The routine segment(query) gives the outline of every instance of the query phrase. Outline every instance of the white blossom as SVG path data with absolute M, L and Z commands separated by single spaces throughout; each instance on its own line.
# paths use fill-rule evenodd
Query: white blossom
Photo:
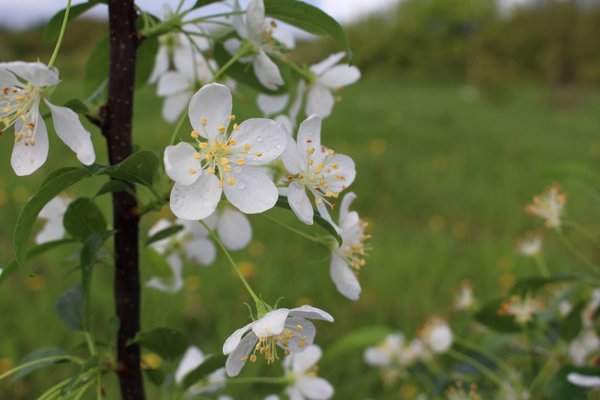
M 316 331 L 315 327 L 308 319 L 323 320 L 333 322 L 333 317 L 326 312 L 311 306 L 305 305 L 301 307 L 291 309 L 283 308 L 270 311 L 258 319 L 235 331 L 225 342 L 223 348 L 223 353 L 229 356 L 226 363 L 227 376 L 237 376 L 247 361 L 255 362 L 257 358 L 256 353 L 265 357 L 268 364 L 272 363 L 279 358 L 277 348 L 283 348 L 285 355 L 294 354 L 303 350 L 308 346 L 312 345 Z
M 522 238 L 517 242 L 517 249 L 520 254 L 526 257 L 535 257 L 540 254 L 543 242 L 543 232 L 534 232 L 529 234 Z
M 40 105 L 44 102 L 50 110 L 55 130 L 60 139 L 76 154 L 79 161 L 87 166 L 95 162 L 95 154 L 90 133 L 84 128 L 75 112 L 68 108 L 54 105 L 47 100 L 48 94 L 59 84 L 58 72 L 39 62 L 30 63 L 22 62 L 0 63 L 0 120 L 2 124 L 1 133 L 14 126 L 15 142 L 10 163 L 18 176 L 30 175 L 42 166 L 47 159 L 49 147 L 47 131 L 45 123 L 40 112 Z
M 333 224 L 326 205 L 333 206 L 329 200 L 338 198 L 339 194 L 351 185 L 355 178 L 356 174 L 354 162 L 350 157 L 337 153 L 321 145 L 321 119 L 316 115 L 312 115 L 301 124 L 298 131 L 297 143 L 288 135 L 288 142 L 281 158 L 289 174 L 288 179 L 289 185 L 284 192 L 287 196 L 290 207 L 299 219 L 306 224 L 312 224 L 314 213 L 312 204 L 307 192 L 312 194 L 316 206 L 321 216 Z
M 458 311 L 462 311 L 472 309 L 475 304 L 475 299 L 472 285 L 468 282 L 463 282 L 455 293 L 454 295 L 453 306 L 454 310 Z
M 193 398 L 201 394 L 212 393 L 225 387 L 226 379 L 225 368 L 220 368 L 210 374 L 200 382 L 196 383 L 186 390 L 186 394 L 187 398 Z M 192 346 L 187 349 L 175 373 L 175 381 L 177 385 L 181 385 L 188 374 L 193 371 L 205 362 L 207 358 L 198 347 Z
M 331 398 L 334 393 L 334 387 L 326 380 L 317 376 L 317 363 L 322 356 L 322 352 L 319 346 L 315 345 L 311 345 L 301 352 L 293 354 L 285 358 L 284 363 L 284 368 L 286 375 L 293 383 L 286 388 L 286 393 L 291 400 L 326 400 Z
M 578 373 L 568 373 L 567 378 L 568 382 L 574 385 L 587 388 L 596 389 L 600 389 L 600 376 L 594 376 L 586 375 Z
M 35 236 L 35 243 L 40 244 L 52 241 L 63 239 L 65 235 L 65 229 L 63 223 L 63 218 L 70 202 L 71 201 L 61 196 L 57 196 L 45 205 L 40 212 L 38 216 L 41 219 L 46 221 L 42 230 Z
M 561 219 L 567 199 L 566 194 L 560 192 L 560 187 L 557 183 L 548 188 L 545 192 L 538 196 L 534 197 L 533 202 L 526 207 L 526 211 L 532 215 L 538 216 L 544 220 L 546 227 L 558 229 L 562 223 Z
M 453 341 L 453 334 L 447 322 L 443 319 L 439 317 L 432 317 L 421 330 L 419 335 L 424 344 L 432 351 L 435 353 L 444 353 L 448 351 L 452 345 Z
M 376 346 L 367 348 L 364 353 L 364 358 L 366 363 L 372 366 L 381 367 L 388 367 L 392 366 L 399 356 L 405 344 L 405 336 L 401 333 L 394 333 L 396 334 L 391 334 L 385 337 L 383 341 Z
M 192 99 L 189 108 L 189 117 L 194 130 L 191 135 L 195 142 L 195 146 L 185 141 L 165 149 L 164 160 L 166 173 L 175 183 L 170 196 L 170 208 L 176 216 L 185 220 L 199 220 L 207 217 L 215 211 L 223 193 L 230 203 L 246 214 L 261 213 L 273 207 L 278 199 L 277 188 L 265 170 L 259 167 L 276 159 L 285 148 L 286 136 L 278 123 L 268 119 L 256 118 L 250 119 L 240 124 L 234 124 L 232 134 L 227 133 L 230 122 L 236 118 L 232 114 L 232 97 L 228 88 L 220 84 L 208 84 L 198 91 Z

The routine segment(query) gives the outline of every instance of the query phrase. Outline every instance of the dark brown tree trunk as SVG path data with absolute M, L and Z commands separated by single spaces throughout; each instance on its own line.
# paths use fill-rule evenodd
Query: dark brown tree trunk
M 125 192 L 113 193 L 113 219 L 114 227 L 117 231 L 114 241 L 115 261 L 114 290 L 116 314 L 120 322 L 117 340 L 117 357 L 118 361 L 117 372 L 119 378 L 122 400 L 139 400 L 145 398 L 140 361 L 140 348 L 136 345 L 127 345 L 128 341 L 135 337 L 140 328 L 140 286 L 138 246 L 139 218 L 136 199 Z M 107 140 L 110 165 L 113 165 L 122 161 L 132 154 L 132 121 L 136 58 L 136 52 L 139 40 L 136 28 L 136 13 L 133 0 L 109 0 L 110 54 L 110 65 L 108 87 L 108 101 L 103 110 L 102 130 Z

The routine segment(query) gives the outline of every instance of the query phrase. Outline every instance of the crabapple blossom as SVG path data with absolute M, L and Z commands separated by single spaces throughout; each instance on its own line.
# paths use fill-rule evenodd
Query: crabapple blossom
M 527 205 L 526 210 L 529 214 L 537 216 L 543 219 L 545 222 L 546 227 L 551 228 L 559 229 L 562 223 L 561 219 L 567 199 L 566 194 L 560 192 L 560 185 L 555 184 L 547 188 L 545 192 L 538 196 L 535 196 L 531 204 Z
M 325 119 L 331 114 L 335 101 L 335 97 L 333 93 L 344 87 L 357 82 L 360 78 L 361 74 L 357 67 L 353 66 L 339 64 L 346 54 L 345 52 L 340 52 L 330 56 L 321 62 L 310 67 L 311 72 L 314 74 L 314 80 L 309 83 L 305 110 L 307 116 L 317 114 L 321 119 Z
M 232 97 L 228 88 L 220 84 L 209 84 L 200 89 L 192 98 L 189 108 L 189 115 L 193 130 L 191 136 L 195 142 L 195 146 L 185 141 L 165 149 L 164 160 L 166 173 L 175 183 L 170 196 L 170 208 L 176 216 L 185 220 L 197 220 L 206 218 L 215 211 L 223 193 L 230 203 L 246 214 L 261 213 L 273 207 L 278 199 L 277 188 L 265 170 L 260 167 L 276 159 L 284 150 L 287 136 L 278 123 L 268 119 L 260 118 L 250 119 L 240 124 L 235 123 L 231 134 L 227 133 L 230 122 L 236 118 L 232 113 Z
M 520 254 L 526 257 L 536 257 L 540 252 L 542 247 L 543 241 L 543 232 L 533 232 L 535 233 L 530 233 L 521 239 L 517 243 L 517 249 Z
M 314 212 L 308 193 L 312 194 L 316 206 L 321 216 L 333 224 L 326 205 L 334 207 L 329 200 L 338 198 L 340 193 L 351 185 L 355 178 L 356 174 L 354 162 L 350 157 L 337 153 L 321 145 L 321 118 L 316 115 L 312 115 L 301 124 L 298 131 L 297 142 L 288 136 L 288 142 L 281 158 L 289 174 L 288 179 L 289 185 L 284 192 L 287 196 L 291 209 L 301 221 L 309 225 L 313 223 Z
M 536 313 L 541 312 L 544 308 L 543 303 L 538 299 L 533 298 L 530 294 L 523 296 L 519 296 L 515 295 L 510 297 L 507 301 L 502 304 L 498 312 L 501 315 L 509 315 L 514 317 L 516 324 L 524 325 L 531 321 Z
M 312 345 L 316 331 L 315 326 L 308 319 L 324 320 L 330 322 L 335 321 L 329 313 L 311 306 L 305 305 L 292 309 L 282 308 L 269 311 L 258 319 L 235 331 L 225 342 L 223 348 L 223 353 L 229 356 L 226 363 L 226 371 L 229 376 L 237 376 L 247 361 L 255 362 L 258 354 L 263 356 L 269 365 L 279 359 L 277 347 L 283 348 L 286 355 L 299 352 Z
M 193 371 L 205 362 L 208 357 L 197 347 L 193 346 L 188 348 L 183 356 L 175 373 L 175 381 L 177 385 L 181 385 L 188 374 Z M 225 387 L 226 378 L 225 369 L 221 368 L 215 371 L 202 381 L 191 386 L 186 392 L 187 396 L 190 398 L 203 394 L 210 393 L 221 389 Z
M 383 341 L 376 346 L 367 348 L 364 353 L 364 358 L 367 364 L 378 367 L 390 367 L 398 357 L 405 343 L 405 336 L 401 333 L 394 333 L 396 334 L 391 334 L 385 337 Z
M 322 356 L 322 351 L 318 345 L 311 345 L 301 352 L 293 354 L 285 358 L 283 365 L 287 377 L 291 380 L 292 384 L 285 389 L 286 393 L 291 400 L 323 400 L 330 399 L 334 393 L 334 387 L 326 380 L 316 376 L 317 368 L 316 364 Z
M 252 62 L 255 75 L 262 85 L 271 90 L 275 90 L 284 83 L 278 67 L 268 55 L 282 56 L 287 49 L 293 48 L 295 44 L 293 35 L 285 29 L 280 27 L 276 22 L 266 23 L 264 0 L 251 0 L 244 16 L 234 15 L 233 24 L 236 31 L 242 40 L 232 38 L 223 43 L 230 54 L 235 55 L 241 50 L 244 43 L 249 45 L 252 54 L 240 58 L 240 62 Z M 239 5 L 236 0 L 236 9 L 239 10 Z
M 340 208 L 339 223 L 339 227 L 342 239 L 342 245 L 334 247 L 330 264 L 330 275 L 339 292 L 351 300 L 358 300 L 361 290 L 360 284 L 357 277 L 361 269 L 365 265 L 365 261 L 367 246 L 366 241 L 371 237 L 364 232 L 367 226 L 367 222 L 363 221 L 355 211 L 350 211 L 349 208 L 352 202 L 357 196 L 353 193 L 348 193 L 343 197 Z
M 468 310 L 473 308 L 475 304 L 475 300 L 473 292 L 473 288 L 471 284 L 465 281 L 460 286 L 454 295 L 453 304 L 453 308 L 457 311 L 461 311 Z
M 39 218 L 45 220 L 46 222 L 42 230 L 35 236 L 35 242 L 39 244 L 62 239 L 65 235 L 65 229 L 63 223 L 63 218 L 70 202 L 69 200 L 62 196 L 58 196 L 54 198 L 43 207 L 39 214 Z
M 48 155 L 49 145 L 46 125 L 40 111 L 40 106 L 43 101 L 50 110 L 55 130 L 60 139 L 76 154 L 79 161 L 87 166 L 95 162 L 95 154 L 90 133 L 84 128 L 75 112 L 68 108 L 54 105 L 48 101 L 47 96 L 60 83 L 57 71 L 40 62 L 27 63 L 23 62 L 0 63 L 0 120 L 2 124 L 1 133 L 14 125 L 15 141 L 11 159 L 11 164 L 15 173 L 20 176 L 30 175 L 44 164 Z
M 442 317 L 432 317 L 424 326 L 419 333 L 419 336 L 423 342 L 429 349 L 435 353 L 444 353 L 448 351 L 452 345 L 453 341 L 453 334 L 447 322 Z

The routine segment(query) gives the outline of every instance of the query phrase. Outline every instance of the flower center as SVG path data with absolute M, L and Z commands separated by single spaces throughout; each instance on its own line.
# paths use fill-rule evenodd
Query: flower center
M 372 236 L 364 233 L 369 223 L 361 219 L 358 223 L 358 231 L 353 237 L 345 239 L 343 245 L 336 250 L 337 254 L 343 258 L 352 269 L 357 276 L 361 269 L 366 263 L 366 258 L 368 255 L 369 246 L 368 241 Z
M 265 358 L 268 364 L 274 363 L 277 360 L 279 360 L 278 349 L 281 346 L 284 350 L 284 355 L 287 356 L 291 354 L 289 348 L 290 344 L 290 340 L 300 336 L 299 340 L 297 346 L 302 349 L 306 346 L 307 336 L 301 336 L 301 333 L 303 329 L 302 325 L 296 325 L 297 333 L 286 327 L 281 334 L 263 338 L 260 337 L 252 353 L 249 357 L 241 359 L 245 361 L 247 359 L 251 362 L 256 362 L 257 358 L 256 352 L 257 353 Z
M 31 84 L 24 87 L 19 87 L 15 86 L 2 88 L 0 91 L 0 122 L 4 125 L 0 130 L 0 135 L 7 129 L 14 125 L 19 121 L 22 123 L 19 130 L 15 125 L 15 142 L 19 143 L 24 140 L 26 146 L 35 145 L 35 140 L 34 136 L 35 126 L 34 114 L 41 98 L 41 89 Z

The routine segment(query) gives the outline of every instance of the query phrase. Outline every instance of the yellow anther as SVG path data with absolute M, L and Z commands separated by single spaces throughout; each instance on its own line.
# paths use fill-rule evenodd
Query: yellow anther
M 213 159 L 213 154 L 211 153 L 206 153 L 205 155 L 205 159 L 208 161 L 212 161 Z
M 339 165 L 338 163 L 334 163 L 330 165 L 332 166 L 331 167 L 334 169 L 339 169 Z
M 322 199 L 318 198 L 317 200 L 316 198 L 316 202 L 317 206 L 319 206 L 323 203 Z
M 198 132 L 194 130 L 194 131 L 191 132 L 190 136 L 194 139 L 198 139 L 199 135 L 199 133 Z
M 208 144 L 206 142 L 202 142 L 198 144 L 198 147 L 201 149 L 206 149 L 208 148 Z
M 208 125 L 207 124 L 207 120 L 204 116 L 202 119 L 201 117 L 201 124 L 204 126 Z
M 251 355 L 249 359 L 252 363 L 256 362 L 257 358 L 256 355 L 252 354 L 254 355 Z
M 249 151 L 251 147 L 250 144 L 247 143 L 243 145 L 243 149 L 246 151 Z
M 232 177 L 230 177 L 227 179 L 227 183 L 230 185 L 235 185 L 236 181 L 236 179 Z
M 233 128 L 233 130 L 238 131 L 240 130 L 240 128 L 238 124 L 236 123 L 234 123 Z
M 303 331 L 303 329 L 302 325 L 298 324 L 297 326 L 296 324 L 296 327 L 299 331 Z
M 195 169 L 190 167 L 188 170 L 188 172 L 191 176 L 192 175 L 197 173 L 197 170 Z
M 199 160 L 203 157 L 202 156 L 199 152 L 195 152 L 197 153 L 194 153 L 193 157 L 197 160 Z
M 243 166 L 245 164 L 245 160 L 240 158 L 240 160 L 239 158 L 236 162 L 236 164 L 239 166 Z
M 231 115 L 226 118 L 230 121 L 232 121 L 236 119 L 236 116 L 235 115 Z
M 35 145 L 35 138 L 34 140 L 33 138 L 29 140 L 30 145 L 33 146 Z
M 229 163 L 229 159 L 225 157 L 222 157 L 219 161 L 221 165 L 225 165 Z
M 311 147 L 307 148 L 307 152 L 310 156 L 311 155 L 315 152 L 315 148 L 314 147 Z
M 231 165 L 225 165 L 224 167 L 223 165 L 223 170 L 226 172 L 231 172 L 232 168 Z
M 221 125 L 219 127 L 218 125 L 218 130 L 220 133 L 224 133 L 226 130 L 225 126 Z
M 229 140 L 229 144 L 231 145 L 235 145 L 237 142 L 238 141 L 234 138 L 230 138 Z
M 329 151 L 329 155 L 330 153 L 331 155 L 335 154 L 335 151 L 333 149 L 329 149 L 328 153 Z
M 206 169 L 206 172 L 210 174 L 214 174 L 215 173 L 215 169 L 212 167 L 210 167 Z
M 258 157 L 262 157 L 263 153 L 261 152 L 255 152 L 255 155 Z

